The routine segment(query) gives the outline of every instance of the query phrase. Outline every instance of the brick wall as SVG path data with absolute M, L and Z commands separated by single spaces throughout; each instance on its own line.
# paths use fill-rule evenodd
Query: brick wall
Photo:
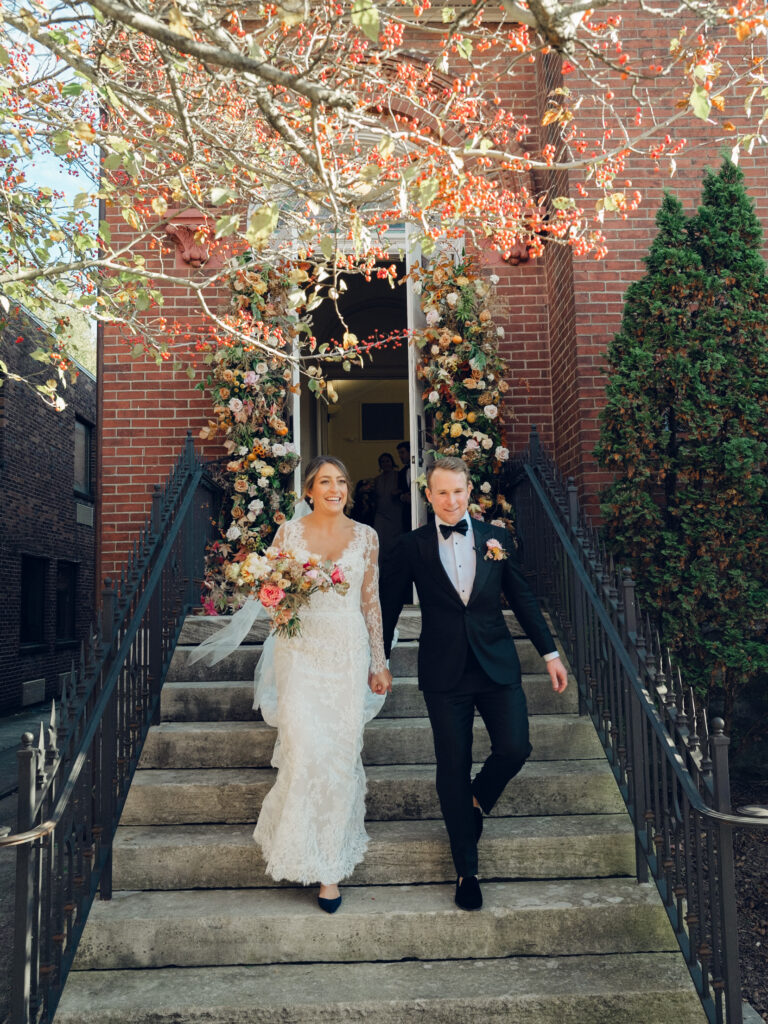
M 66 391 L 67 407 L 59 413 L 45 406 L 35 392 L 21 382 L 7 381 L 0 390 L 0 488 L 4 512 L 0 524 L 0 576 L 3 580 L 4 601 L 0 629 L 0 715 L 30 703 L 59 695 L 59 673 L 68 670 L 94 618 L 94 585 L 95 525 L 78 525 L 76 505 L 92 512 L 94 501 L 74 493 L 74 445 L 76 416 L 93 427 L 96 419 L 96 381 L 83 370 Z M 20 644 L 21 573 L 23 554 L 46 559 L 43 640 L 36 646 Z M 15 314 L 3 330 L 0 348 L 11 371 L 26 377 L 41 374 L 41 364 L 30 359 L 28 354 L 41 343 L 43 332 L 34 320 Z M 74 644 L 56 641 L 56 591 L 57 567 L 61 561 L 77 563 L 77 579 Z M 92 432 L 91 465 L 96 472 L 95 430 Z
M 154 484 L 164 482 L 184 442 L 188 430 L 192 430 L 197 451 L 217 458 L 222 452 L 220 443 L 204 447 L 197 437 L 210 412 L 210 399 L 194 388 L 205 376 L 206 367 L 200 361 L 195 380 L 190 380 L 185 371 L 203 327 L 202 315 L 191 315 L 197 304 L 188 286 L 189 280 L 201 281 L 201 272 L 179 261 L 172 243 L 165 248 L 145 251 L 148 269 L 177 275 L 179 284 L 165 289 L 162 313 L 170 324 L 183 323 L 190 340 L 168 335 L 174 353 L 178 345 L 185 369 L 174 373 L 171 359 L 158 365 L 150 355 L 135 357 L 130 352 L 138 341 L 118 326 L 105 325 L 101 335 L 99 373 L 100 391 L 99 444 L 101 453 L 99 578 L 117 576 L 148 514 Z M 113 244 L 128 243 L 133 232 L 116 211 L 108 211 L 107 218 L 110 224 Z M 215 310 L 227 303 L 229 292 L 208 288 L 205 298 Z
M 717 168 L 722 160 L 714 126 L 703 121 L 686 119 L 684 129 L 672 129 L 673 139 L 684 136 L 688 144 L 676 158 L 678 172 L 670 177 L 668 161 L 633 156 L 627 171 L 616 180 L 616 190 L 642 192 L 642 205 L 626 221 L 616 214 L 607 216 L 604 226 L 609 252 L 605 260 L 577 259 L 573 261 L 573 315 L 570 343 L 553 350 L 553 378 L 569 381 L 558 424 L 558 457 L 561 465 L 576 477 L 582 496 L 596 513 L 595 496 L 608 477 L 597 470 L 592 453 L 599 432 L 598 417 L 604 402 L 604 354 L 608 344 L 620 326 L 624 294 L 629 284 L 645 272 L 643 258 L 656 232 L 654 220 L 665 188 L 679 196 L 688 214 L 694 212 L 700 201 L 703 172 L 708 165 Z M 640 52 L 644 66 L 667 58 L 670 27 L 664 22 L 661 35 L 658 20 L 636 7 L 623 7 L 621 35 L 628 53 Z M 740 164 L 763 226 L 768 230 L 768 181 L 765 174 L 764 156 L 750 157 L 742 153 Z M 600 134 L 602 107 L 586 102 L 578 114 L 594 137 Z M 743 120 L 743 96 L 737 93 L 726 99 L 726 114 L 739 129 Z M 654 109 L 659 120 L 676 110 L 675 103 L 682 95 L 681 91 L 666 98 L 654 97 Z M 617 87 L 614 102 L 631 122 L 637 107 L 630 95 Z M 575 75 L 568 77 L 568 84 L 580 88 Z M 594 191 L 585 206 L 593 205 L 599 193 Z

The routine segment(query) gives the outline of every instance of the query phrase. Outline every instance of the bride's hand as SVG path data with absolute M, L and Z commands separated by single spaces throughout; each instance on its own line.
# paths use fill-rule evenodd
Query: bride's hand
M 388 669 L 384 669 L 376 673 L 369 673 L 369 677 L 368 684 L 370 689 L 377 694 L 385 694 L 392 691 L 392 677 L 391 673 Z

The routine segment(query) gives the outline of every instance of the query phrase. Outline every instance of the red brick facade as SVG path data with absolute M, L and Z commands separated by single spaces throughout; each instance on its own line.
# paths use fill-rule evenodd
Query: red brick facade
M 616 179 L 616 190 L 642 193 L 641 208 L 624 220 L 617 214 L 608 215 L 603 226 L 610 250 L 604 261 L 573 257 L 570 250 L 549 242 L 541 259 L 508 266 L 493 252 L 481 256 L 488 271 L 499 275 L 497 321 L 506 328 L 502 349 L 511 369 L 508 408 L 516 417 L 509 427 L 509 442 L 513 452 L 525 446 L 531 424 L 538 426 L 544 444 L 553 450 L 561 467 L 576 478 L 585 501 L 595 509 L 595 497 L 603 479 L 591 457 L 598 430 L 598 415 L 603 399 L 603 358 L 607 344 L 619 325 L 625 288 L 644 271 L 642 260 L 655 231 L 654 220 L 664 187 L 677 192 L 690 213 L 698 202 L 704 167 L 719 164 L 720 156 L 712 144 L 715 129 L 703 122 L 685 123 L 689 144 L 677 158 L 677 176 L 669 177 L 669 163 L 635 155 L 627 172 Z M 121 338 L 119 329 L 104 330 L 100 364 L 101 536 L 101 576 L 115 572 L 147 512 L 152 485 L 164 478 L 189 428 L 195 436 L 208 417 L 209 402 L 182 373 L 173 374 L 169 366 L 130 357 L 131 342 Z M 553 56 L 528 66 L 505 85 L 525 107 L 533 132 L 526 144 L 534 149 L 548 91 L 562 80 L 558 58 Z M 657 51 L 667 53 L 667 30 L 660 39 L 651 15 L 625 13 L 622 34 L 628 52 L 640 52 L 645 67 Z M 742 165 L 760 217 L 768 225 L 768 183 L 757 159 L 742 157 Z M 165 317 L 188 322 L 192 338 L 201 321 L 189 316 L 192 301 L 184 287 L 166 289 Z M 601 133 L 602 98 L 587 101 L 579 114 L 593 136 Z M 113 239 L 119 241 L 132 232 L 117 212 L 109 215 Z M 569 194 L 569 184 L 562 172 L 543 182 L 555 194 Z M 624 102 L 631 122 L 635 103 L 628 94 L 613 101 Z M 209 298 L 213 306 L 225 304 L 228 296 L 223 292 Z M 177 264 L 175 272 L 182 278 L 196 272 Z M 594 188 L 584 207 L 593 206 L 599 194 Z M 160 253 L 150 252 L 147 260 L 159 263 Z M 674 94 L 668 99 L 670 111 L 680 96 Z M 221 455 L 218 445 L 211 447 L 211 455 Z M 735 108 L 741 103 L 735 98 L 727 102 Z M 663 104 L 655 109 L 658 117 L 664 113 Z

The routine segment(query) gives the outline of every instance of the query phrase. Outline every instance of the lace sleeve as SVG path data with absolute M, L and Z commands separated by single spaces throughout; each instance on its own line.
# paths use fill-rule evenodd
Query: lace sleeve
M 361 607 L 368 631 L 371 656 L 371 671 L 375 673 L 386 668 L 386 659 L 384 650 L 382 617 L 379 597 L 378 538 L 374 530 L 366 527 L 365 564 L 361 595 Z
M 290 546 L 288 540 L 288 532 L 289 521 L 279 526 L 271 542 L 271 546 L 281 548 L 286 548 Z

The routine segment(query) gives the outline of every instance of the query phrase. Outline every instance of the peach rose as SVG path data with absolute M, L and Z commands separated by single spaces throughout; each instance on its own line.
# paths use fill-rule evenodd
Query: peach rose
M 234 489 L 236 492 L 243 493 L 247 492 L 249 485 L 247 479 L 241 477 L 236 480 L 234 485 Z
M 259 589 L 258 597 L 263 606 L 269 608 L 277 607 L 281 603 L 285 596 L 285 591 L 273 584 L 266 584 Z

